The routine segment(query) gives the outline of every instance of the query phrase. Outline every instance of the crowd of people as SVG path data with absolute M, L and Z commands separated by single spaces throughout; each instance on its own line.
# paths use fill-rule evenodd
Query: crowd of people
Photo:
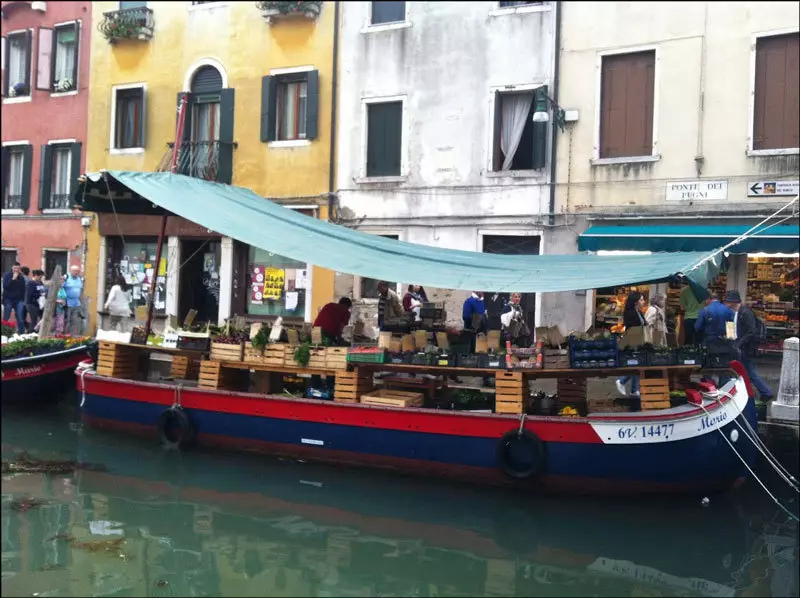
M 19 334 L 39 332 L 46 302 L 52 282 L 44 280 L 45 272 L 39 269 L 32 270 L 15 262 L 9 272 L 4 273 L 2 283 L 3 321 L 14 321 Z M 62 283 L 57 292 L 51 332 L 55 334 L 68 334 L 76 336 L 81 333 L 85 316 L 82 304 L 84 281 L 80 273 L 80 268 L 74 265 L 64 277 Z

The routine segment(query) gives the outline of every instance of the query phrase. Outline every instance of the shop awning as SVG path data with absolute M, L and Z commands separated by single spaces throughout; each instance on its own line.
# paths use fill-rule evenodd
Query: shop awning
M 702 287 L 718 273 L 723 257 L 702 262 L 707 253 L 669 253 L 629 257 L 580 254 L 572 255 L 510 256 L 436 248 L 379 237 L 303 215 L 257 195 L 250 190 L 169 173 L 108 172 L 86 175 L 75 196 L 79 206 L 88 211 L 135 213 L 138 205 L 146 213 L 155 213 L 151 204 L 222 234 L 267 251 L 336 271 L 379 279 L 450 289 L 508 292 L 552 292 L 589 289 L 668 280 L 683 272 L 694 283 Z
M 726 245 L 749 230 L 753 225 L 691 225 L 669 226 L 593 226 L 579 236 L 579 251 L 615 250 L 628 251 L 675 252 L 707 252 Z M 729 249 L 729 253 L 798 253 L 800 228 L 797 224 L 782 224 L 772 226 L 768 223 L 752 236 L 745 239 Z

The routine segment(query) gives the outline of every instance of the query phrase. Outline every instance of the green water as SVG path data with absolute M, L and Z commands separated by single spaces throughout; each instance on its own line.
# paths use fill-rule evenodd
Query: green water
M 706 508 L 698 497 L 658 501 L 652 498 L 601 500 L 586 498 L 543 498 L 525 494 L 401 478 L 382 472 L 359 472 L 261 457 L 206 453 L 166 453 L 152 443 L 84 429 L 69 408 L 23 412 L 2 409 L 2 450 L 4 460 L 23 450 L 39 458 L 72 459 L 104 466 L 108 471 L 81 471 L 66 475 L 28 474 L 2 477 L 2 596 L 745 596 L 798 596 L 798 527 L 774 507 L 753 482 L 728 497 L 714 497 Z M 20 511 L 14 500 L 44 498 L 42 506 Z M 777 478 L 767 476 L 770 486 L 779 488 Z

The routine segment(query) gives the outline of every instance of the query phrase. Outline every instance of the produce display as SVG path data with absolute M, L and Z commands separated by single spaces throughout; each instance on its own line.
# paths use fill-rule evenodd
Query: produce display
M 28 334 L 24 335 L 14 335 L 6 340 L 5 334 L 1 349 L 1 355 L 2 359 L 9 359 L 41 355 L 65 350 L 77 346 L 90 344 L 94 340 L 89 337 L 75 337 L 60 335 L 54 337 L 44 338 L 39 338 L 37 334 Z
M 781 352 L 784 339 L 800 334 L 800 303 L 798 299 L 798 258 L 780 258 L 762 257 L 748 259 L 747 301 L 755 312 L 765 323 L 767 330 L 767 343 L 761 348 L 767 352 Z

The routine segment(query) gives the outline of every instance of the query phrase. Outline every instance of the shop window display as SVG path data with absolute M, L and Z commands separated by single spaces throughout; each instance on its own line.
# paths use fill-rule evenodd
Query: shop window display
M 300 262 L 253 247 L 249 247 L 247 283 L 248 288 L 247 313 L 253 316 L 280 316 L 286 318 L 304 318 L 307 295 L 310 284 L 310 275 L 307 263 Z
M 763 349 L 767 352 L 782 352 L 783 341 L 787 338 L 797 336 L 800 332 L 798 302 L 798 257 L 781 257 L 748 257 L 747 301 L 756 314 L 763 320 L 767 328 L 767 342 Z
M 122 238 L 107 238 L 107 262 L 104 301 L 115 282 L 116 274 L 121 274 L 129 285 L 128 294 L 133 314 L 139 306 L 146 306 L 152 293 L 154 293 L 154 313 L 164 315 L 166 306 L 166 288 L 168 255 L 165 247 L 160 265 L 156 269 L 155 262 L 157 246 L 157 239 L 136 240 L 132 241 L 126 238 L 124 244 Z

